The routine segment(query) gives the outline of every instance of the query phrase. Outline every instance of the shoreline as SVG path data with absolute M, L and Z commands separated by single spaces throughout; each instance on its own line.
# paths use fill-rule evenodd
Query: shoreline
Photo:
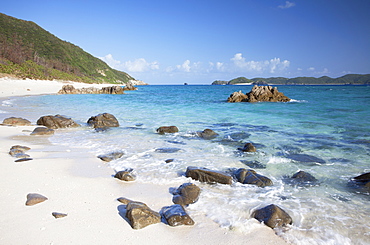
M 0 195 L 1 219 L 0 231 L 2 235 L 0 243 L 5 244 L 110 244 L 114 243 L 137 244 L 197 244 L 201 238 L 203 244 L 287 244 L 284 240 L 275 234 L 273 230 L 263 225 L 256 225 L 256 229 L 251 230 L 248 234 L 224 229 L 204 215 L 194 216 L 195 226 L 189 226 L 171 227 L 163 223 L 155 224 L 140 230 L 134 230 L 124 218 L 120 216 L 120 204 L 116 199 L 122 197 L 144 202 L 153 210 L 158 211 L 164 206 L 172 205 L 172 194 L 167 190 L 174 186 L 147 184 L 138 182 L 126 183 L 113 178 L 114 170 L 99 159 L 81 147 L 52 145 L 45 136 L 29 136 L 35 126 L 0 126 L 0 153 L 2 168 L 0 172 L 0 179 L 2 190 Z M 56 94 L 62 86 L 69 82 L 21 80 L 0 79 L 1 98 L 5 97 L 50 94 Z M 27 152 L 34 160 L 24 162 L 14 163 L 15 159 L 8 154 L 9 150 L 12 145 L 24 145 L 32 148 Z M 25 206 L 26 197 L 27 193 L 39 193 L 49 198 L 45 202 L 32 206 Z M 67 217 L 56 219 L 50 214 L 54 212 L 68 213 Z M 98 86 L 110 86 L 106 84 L 78 84 L 85 87 Z

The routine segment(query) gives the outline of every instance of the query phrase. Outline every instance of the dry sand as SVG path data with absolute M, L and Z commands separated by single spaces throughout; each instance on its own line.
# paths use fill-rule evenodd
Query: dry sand
M 35 126 L 12 127 L 8 126 L 0 126 L 0 239 L 0 244 L 179 244 L 264 244 L 286 244 L 286 242 L 275 234 L 273 230 L 263 225 L 258 225 L 247 234 L 236 231 L 231 231 L 220 228 L 217 224 L 205 216 L 198 216 L 194 218 L 196 224 L 192 226 L 171 227 L 163 223 L 151 225 L 140 230 L 134 230 L 120 214 L 124 206 L 115 199 L 122 197 L 147 203 L 153 210 L 158 211 L 164 206 L 171 205 L 172 196 L 169 191 L 170 186 L 136 183 L 125 183 L 113 178 L 114 171 L 99 159 L 79 148 L 52 145 L 45 136 L 29 136 Z M 79 88 L 93 85 L 68 82 L 21 80 L 0 78 L 0 97 L 20 96 L 55 93 L 65 84 L 69 83 Z M 16 163 L 14 158 L 8 154 L 10 147 L 17 144 L 29 146 L 31 150 L 27 152 L 34 160 Z M 40 193 L 49 199 L 33 206 L 25 206 L 27 193 Z M 52 216 L 52 212 L 68 213 L 67 217 L 56 219 Z M 99 83 L 98 87 L 104 86 Z

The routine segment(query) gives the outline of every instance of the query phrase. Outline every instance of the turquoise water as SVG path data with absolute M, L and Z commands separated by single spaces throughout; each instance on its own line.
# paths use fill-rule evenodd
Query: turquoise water
M 203 187 L 199 202 L 188 207 L 189 213 L 194 217 L 205 215 L 225 229 L 246 233 L 261 225 L 249 216 L 255 209 L 273 203 L 283 208 L 292 216 L 294 223 L 289 229 L 276 232 L 286 240 L 295 244 L 370 244 L 370 232 L 367 220 L 370 214 L 369 195 L 355 192 L 348 188 L 347 183 L 350 178 L 370 171 L 370 86 L 279 86 L 278 90 L 294 100 L 288 103 L 227 103 L 226 99 L 234 91 L 250 92 L 251 86 L 141 86 L 138 91 L 131 91 L 124 95 L 54 95 L 14 98 L 2 102 L 0 118 L 17 115 L 35 122 L 40 116 L 59 114 L 69 116 L 84 127 L 76 129 L 61 130 L 50 139 L 53 143 L 84 147 L 96 155 L 122 149 L 125 153 L 123 158 L 111 162 L 109 166 L 117 170 L 133 168 L 138 176 L 137 181 L 148 183 L 177 185 L 191 181 Z M 235 168 L 247 168 L 246 161 L 257 161 L 266 167 L 254 169 L 259 173 L 268 177 L 274 182 L 274 186 L 263 188 L 236 183 L 231 186 L 201 184 L 183 177 L 183 173 L 189 165 L 225 171 Z M 119 121 L 121 126 L 100 134 L 85 125 L 88 118 L 103 112 L 112 113 Z M 288 184 L 283 180 L 299 170 L 307 171 L 319 180 L 319 186 L 297 187 Z M 320 163 L 295 161 L 289 158 L 290 154 L 305 154 L 319 158 Z M 194 134 L 207 128 L 214 130 L 220 136 L 211 140 L 202 140 Z M 176 125 L 180 131 L 176 134 L 158 135 L 155 131 L 158 127 Z M 236 149 L 251 141 L 259 151 L 252 154 L 242 154 Z M 178 148 L 175 153 L 162 153 L 155 150 L 159 148 Z M 175 159 L 167 164 L 165 159 Z

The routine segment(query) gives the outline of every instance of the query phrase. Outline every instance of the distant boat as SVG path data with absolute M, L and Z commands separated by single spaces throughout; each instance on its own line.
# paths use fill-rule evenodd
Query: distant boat
M 188 83 L 184 83 L 184 85 L 188 85 Z

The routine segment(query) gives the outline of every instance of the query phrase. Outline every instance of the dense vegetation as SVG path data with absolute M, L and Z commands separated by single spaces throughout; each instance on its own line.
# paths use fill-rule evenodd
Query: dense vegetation
M 262 85 L 263 84 L 286 85 L 370 85 L 370 74 L 363 75 L 357 74 L 349 74 L 338 78 L 331 78 L 327 76 L 323 76 L 318 78 L 312 77 L 306 77 L 286 78 L 282 77 L 262 78 L 258 78 L 248 79 L 244 77 L 235 78 L 229 81 L 214 81 L 211 85 L 231 85 L 241 83 L 249 83 Z
M 112 69 L 104 62 L 98 58 L 94 57 L 77 46 L 65 41 L 63 41 L 45 30 L 33 22 L 17 19 L 0 13 L 0 73 L 11 74 L 21 78 L 42 79 L 53 80 L 51 79 L 68 80 L 91 83 L 124 83 L 135 79 L 126 73 Z

